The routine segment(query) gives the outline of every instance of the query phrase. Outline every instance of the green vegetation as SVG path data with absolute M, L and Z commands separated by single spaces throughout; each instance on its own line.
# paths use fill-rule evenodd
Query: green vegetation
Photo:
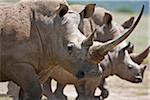
M 134 11 L 129 7 L 124 7 L 126 6 L 122 7 L 121 7 L 116 10 L 116 12 L 127 13 L 134 13 Z
M 0 100 L 12 100 L 12 99 L 8 97 L 2 97 L 4 96 L 0 97 Z

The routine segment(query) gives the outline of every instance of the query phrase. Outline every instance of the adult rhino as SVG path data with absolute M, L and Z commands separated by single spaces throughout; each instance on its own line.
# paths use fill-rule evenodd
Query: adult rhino
M 97 29 L 96 33 L 95 31 L 94 40 L 97 41 L 102 42 L 106 42 L 110 40 L 112 40 L 122 34 L 123 32 L 124 31 L 132 26 L 133 23 L 135 18 L 133 17 L 130 18 L 124 22 L 122 23 L 124 24 L 119 25 L 113 18 L 112 13 L 106 9 L 102 7 L 96 7 L 94 12 L 92 18 L 88 18 L 80 20 L 83 21 L 80 24 L 79 30 L 83 33 L 84 33 L 85 36 L 87 36 L 95 29 Z M 137 54 L 129 54 L 133 57 L 131 57 L 136 63 L 140 64 L 147 55 L 148 57 L 148 53 L 145 53 L 145 55 L 139 57 Z M 85 6 L 86 5 L 81 5 L 77 4 L 75 5 L 71 5 L 70 8 L 78 12 L 80 12 Z M 118 46 L 123 47 L 128 44 L 124 41 L 121 45 Z M 132 52 L 130 51 L 128 50 L 128 52 Z
M 56 67 L 50 72 L 54 74 L 51 74 L 51 77 L 55 79 L 59 82 L 63 84 L 72 83 L 76 85 L 77 86 L 81 85 L 85 82 L 83 82 L 74 77 L 72 79 L 70 78 L 69 77 L 70 75 L 67 76 L 65 73 L 68 73 L 62 69 L 62 68 L 58 66 L 59 67 Z M 143 10 L 143 8 L 140 14 L 140 15 L 135 23 L 131 29 L 134 27 L 135 27 L 135 26 L 139 20 L 142 14 Z M 66 79 L 65 77 L 61 77 L 62 75 L 66 75 Z M 88 81 L 90 80 L 87 80 L 87 83 L 90 83 Z M 139 69 L 142 70 L 143 68 L 140 69 L 140 66 Z M 124 57 L 128 57 L 128 58 L 130 57 L 126 56 Z M 134 63 L 136 66 L 138 65 Z M 72 80 L 70 81 L 69 79 L 70 79 Z M 94 91 L 94 89 L 91 90 Z M 60 96 L 58 95 L 57 95 L 58 97 Z M 129 63 L 124 63 L 127 64 Z M 136 69 L 138 70 L 138 68 Z M 136 71 L 138 72 L 140 71 Z M 119 57 L 118 58 L 119 60 Z M 95 82 L 95 79 L 94 80 Z
M 123 55 L 124 55 L 122 61 L 122 63 L 120 63 L 118 61 L 118 66 L 120 64 L 119 68 L 114 67 L 117 69 L 121 68 L 122 67 L 123 69 L 128 67 L 127 66 L 131 63 L 134 67 L 136 69 L 138 70 L 132 71 L 133 70 L 128 70 L 128 72 L 133 73 L 139 72 L 140 75 L 141 73 L 141 78 L 139 80 L 143 79 L 142 78 L 142 74 L 141 72 L 145 71 L 142 69 L 145 69 L 145 67 L 141 67 L 136 64 L 137 63 L 137 59 L 136 61 L 134 60 L 136 62 L 133 62 L 129 56 L 128 51 L 127 53 L 126 49 L 122 50 L 123 49 L 115 51 L 114 51 L 112 58 L 114 58 L 114 59 L 111 59 L 117 61 L 119 60 L 118 59 L 120 59 L 122 54 Z M 64 85 L 68 83 L 68 84 L 71 83 L 75 84 L 77 86 L 81 85 L 81 82 L 83 85 L 83 83 L 75 78 L 71 75 L 70 75 L 65 71 L 59 72 L 59 70 L 62 70 L 62 68 L 54 68 L 52 72 L 54 73 L 51 77 L 57 80 L 58 82 L 59 83 Z M 133 74 L 133 75 L 129 77 L 129 76 L 123 74 L 122 76 L 121 74 L 121 77 L 125 77 L 127 81 L 128 80 L 133 81 L 135 80 L 132 78 L 133 79 L 129 79 L 132 77 L 134 77 L 138 74 Z M 122 26 L 125 26 L 125 23 L 127 27 L 128 25 L 128 27 L 132 25 L 133 20 L 131 20 L 132 18 L 130 20 L 125 22 Z M 57 92 L 56 91 L 55 95 L 56 93 L 58 98 L 59 96 L 62 97 L 60 93 L 61 90 L 61 93 L 63 88 L 59 88 Z M 87 84 L 90 83 L 89 85 L 93 86 L 94 88 L 94 84 L 92 84 L 92 81 L 87 80 Z M 67 76 L 65 77 L 67 78 L 62 78 L 58 76 L 62 74 Z M 122 52 L 123 53 L 119 55 L 115 58 L 115 56 L 113 55 L 118 54 L 118 52 Z M 106 62 L 110 59 L 105 59 L 105 61 L 103 61 L 106 65 Z M 115 28 L 117 29 L 121 28 L 123 29 L 122 27 L 118 25 L 119 26 Z M 120 35 L 121 31 L 118 31 L 116 30 L 117 35 L 119 33 Z M 125 59 L 127 59 L 128 58 L 130 59 L 126 62 L 123 61 Z M 107 38 L 107 34 L 105 38 L 106 39 L 108 40 L 104 40 L 106 41 L 110 40 L 108 39 Z M 94 89 L 90 89 L 86 91 L 92 90 L 93 92 L 94 90 Z M 102 40 L 97 37 L 95 38 L 99 39 L 98 41 Z M 119 48 L 123 47 L 124 45 L 122 47 L 122 44 Z M 139 71 L 139 69 L 142 70 L 144 71 Z M 144 53 L 147 55 L 148 55 L 148 53 Z M 143 10 L 142 8 L 141 15 Z M 58 72 L 60 73 L 58 75 L 57 71 Z M 103 78 L 105 79 L 105 75 Z M 148 50 L 144 51 L 147 52 L 147 51 Z M 103 88 L 102 92 L 104 90 Z M 143 59 L 145 58 L 140 58 Z M 117 65 L 116 62 L 115 64 Z M 104 70 L 107 71 L 109 70 Z M 102 80 L 101 82 L 103 83 Z M 107 65 L 106 67 L 108 67 Z M 55 73 L 55 77 L 54 75 Z M 78 7 L 77 8 L 78 10 Z M 89 94 L 88 95 L 89 97 Z M 117 60 L 116 59 L 117 58 Z
M 93 42 L 93 32 L 87 39 L 78 29 L 80 18 L 80 14 L 70 10 L 68 12 L 68 8 L 66 5 L 58 4 L 58 8 L 53 7 L 54 1 L 38 1 L 36 2 L 25 2 L 27 3 L 20 2 L 12 5 L 6 4 L 2 4 L 0 8 L 1 14 L 1 31 L 0 44 L 1 52 L 0 56 L 1 56 L 0 72 L 1 76 L 0 81 L 10 81 L 10 80 L 14 82 L 21 87 L 21 90 L 19 100 L 40 100 L 41 96 L 41 87 L 40 83 L 43 83 L 49 78 L 50 72 L 53 67 L 58 65 L 64 68 L 77 77 L 80 78 L 91 76 L 99 76 L 100 74 L 99 68 L 97 66 L 98 62 L 102 60 L 107 53 L 107 52 L 111 50 L 117 45 L 127 38 L 132 32 L 136 25 L 129 30 L 129 31 L 125 33 L 121 36 L 111 41 L 107 42 L 103 44 L 98 42 Z M 20 32 L 20 27 L 23 25 L 27 26 L 27 28 L 30 29 L 30 33 Z M 85 16 L 85 17 L 89 15 L 87 10 L 80 13 Z

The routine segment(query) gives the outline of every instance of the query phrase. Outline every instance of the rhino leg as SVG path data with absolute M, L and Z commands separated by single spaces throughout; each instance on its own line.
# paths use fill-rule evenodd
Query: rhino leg
M 87 90 L 86 89 L 84 85 L 79 85 L 81 86 L 76 86 L 76 87 L 78 94 L 78 98 L 77 96 L 76 100 L 100 100 L 100 99 L 99 95 L 98 97 L 95 97 L 93 94 L 93 92 L 90 92 Z M 88 94 L 85 92 L 89 92 Z
M 98 97 L 94 96 L 94 93 L 87 90 L 89 89 L 85 88 L 85 85 L 79 85 L 81 86 L 76 86 L 76 89 L 78 93 L 78 98 L 77 96 L 76 100 L 100 100 L 100 98 L 101 97 L 97 96 Z M 87 95 L 87 93 L 88 93 L 88 94 Z
M 44 94 L 47 98 L 47 100 L 56 100 L 56 98 L 52 92 L 51 85 L 51 80 L 53 79 L 49 78 L 43 85 L 43 96 Z
M 79 85 L 81 86 L 75 86 L 76 90 L 78 94 L 77 98 L 75 99 L 78 100 L 88 100 L 87 96 L 84 94 L 86 94 L 85 91 L 85 86 L 83 85 Z
M 14 82 L 20 86 L 23 94 L 19 96 L 23 96 L 18 98 L 21 100 L 40 100 L 41 96 L 42 96 L 42 92 L 40 83 L 38 79 L 38 77 L 35 72 L 33 68 L 34 67 L 30 65 L 32 64 L 22 63 L 15 63 L 17 64 L 13 64 L 13 65 L 8 67 L 8 65 L 5 69 L 5 71 L 7 71 L 6 75 Z
M 14 100 L 18 100 L 19 99 L 19 95 L 20 87 L 16 85 L 18 84 L 13 83 L 15 82 L 10 81 L 7 86 L 8 90 L 7 95 L 11 96 L 13 99 Z
M 57 87 L 54 93 L 55 97 L 57 97 L 57 100 L 67 100 L 67 97 L 63 94 L 63 90 L 65 86 L 66 85 L 63 85 L 57 82 Z
M 101 93 L 100 98 L 103 99 L 107 98 L 109 95 L 109 91 L 108 91 L 105 79 L 104 79 L 102 83 L 102 84 L 99 85 L 99 87 L 101 91 Z

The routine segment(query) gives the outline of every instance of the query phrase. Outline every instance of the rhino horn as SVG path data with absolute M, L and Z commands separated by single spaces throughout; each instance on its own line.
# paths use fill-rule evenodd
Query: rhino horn
M 96 28 L 86 39 L 82 42 L 82 46 L 85 47 L 89 48 L 89 47 L 93 45 L 94 37 L 94 35 L 96 31 Z
M 148 46 L 145 50 L 140 53 L 136 55 L 131 55 L 132 60 L 138 64 L 141 64 L 143 61 L 148 55 L 150 51 L 150 46 Z
M 137 19 L 133 25 L 129 30 L 119 37 L 113 40 L 111 40 L 102 44 L 103 45 L 93 46 L 91 49 L 90 56 L 91 56 L 93 60 L 94 58 L 93 57 L 97 56 L 97 54 L 99 58 L 100 57 L 98 61 L 97 57 L 95 58 L 97 59 L 95 59 L 97 63 L 102 60 L 107 53 L 112 50 L 113 50 L 114 46 L 115 47 L 123 41 L 130 35 L 137 25 L 141 18 L 144 10 L 144 5 L 143 5 L 140 13 Z

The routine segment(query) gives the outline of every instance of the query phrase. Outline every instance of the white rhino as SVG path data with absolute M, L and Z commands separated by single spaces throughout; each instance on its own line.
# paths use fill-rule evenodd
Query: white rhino
M 19 100 L 40 100 L 41 96 L 41 84 L 45 82 L 49 78 L 51 73 L 51 69 L 56 66 L 60 66 L 62 67 L 75 76 L 79 78 L 83 78 L 95 76 L 99 77 L 101 73 L 97 65 L 104 57 L 104 56 L 116 46 L 123 41 L 129 36 L 136 25 L 126 32 L 121 36 L 111 41 L 104 43 L 93 41 L 94 34 L 95 30 L 87 39 L 78 29 L 81 18 L 79 17 L 83 14 L 85 18 L 89 15 L 87 10 L 83 10 L 80 14 L 74 11 L 68 9 L 66 5 L 58 3 L 58 8 L 53 7 L 58 2 L 48 1 L 44 1 L 40 0 L 35 2 L 21 2 L 14 4 L 2 4 L 0 8 L 2 20 L 1 32 L 0 43 L 1 52 L 0 73 L 1 76 L 0 81 L 12 81 L 21 87 L 21 90 Z M 22 26 L 19 22 L 26 23 L 30 29 L 30 34 L 25 32 L 24 34 L 17 30 L 19 25 Z M 10 24 L 12 19 L 14 25 Z M 11 13 L 17 11 L 17 12 L 12 14 Z M 24 16 L 20 17 L 23 13 Z

